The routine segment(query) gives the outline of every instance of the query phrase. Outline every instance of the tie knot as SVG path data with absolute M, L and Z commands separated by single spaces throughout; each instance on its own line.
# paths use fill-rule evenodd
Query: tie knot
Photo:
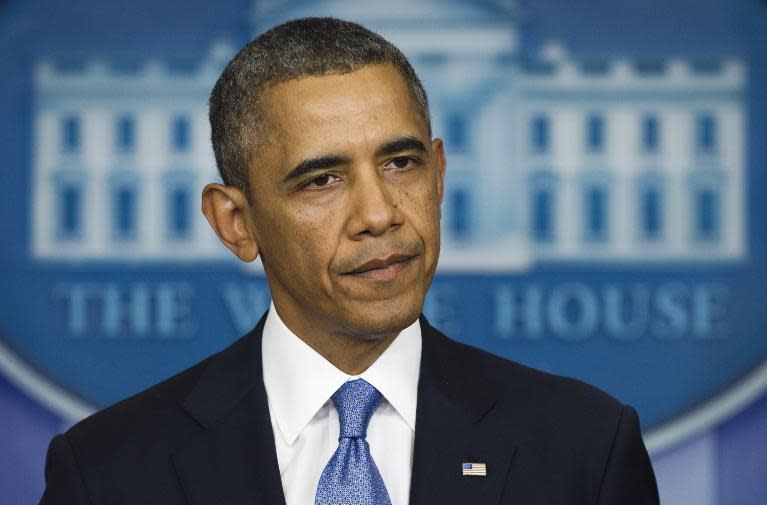
M 373 413 L 379 404 L 383 397 L 377 389 L 363 379 L 356 379 L 345 383 L 331 396 L 339 415 L 341 438 L 365 438 L 368 425 Z

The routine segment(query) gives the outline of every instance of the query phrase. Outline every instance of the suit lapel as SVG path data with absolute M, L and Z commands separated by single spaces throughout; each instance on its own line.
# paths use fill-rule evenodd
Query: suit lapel
M 253 331 L 211 359 L 197 384 L 184 402 L 184 408 L 203 428 L 189 444 L 173 454 L 173 461 L 188 500 L 192 505 L 225 504 L 259 504 L 277 505 L 285 503 L 280 478 L 266 394 L 262 378 L 261 339 L 265 315 Z
M 452 341 L 430 326 L 423 316 L 421 320 L 423 346 L 418 391 L 416 430 L 410 500 L 410 505 L 443 504 L 498 504 L 502 496 L 515 449 L 508 430 L 503 429 L 503 421 L 493 416 L 496 397 L 492 382 L 485 377 L 483 367 L 475 361 L 476 357 L 461 351 L 460 345 Z M 487 476 L 462 476 L 462 465 L 465 461 L 486 463 Z

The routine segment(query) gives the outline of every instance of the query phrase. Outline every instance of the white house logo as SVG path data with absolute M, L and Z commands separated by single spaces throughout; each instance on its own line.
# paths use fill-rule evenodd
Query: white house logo
M 397 43 L 412 60 L 430 95 L 435 132 L 445 140 L 449 164 L 443 215 L 443 250 L 438 278 L 427 302 L 427 315 L 451 335 L 514 359 L 593 382 L 640 408 L 652 449 L 708 425 L 749 399 L 765 384 L 762 362 L 767 349 L 748 302 L 749 266 L 763 260 L 749 257 L 748 190 L 746 130 L 748 66 L 740 57 L 588 58 L 571 55 L 564 45 L 551 41 L 533 54 L 520 50 L 515 11 L 504 4 L 455 2 L 447 6 L 426 1 L 400 10 L 385 2 L 256 2 L 252 8 L 253 34 L 288 18 L 330 14 L 359 21 Z M 197 61 L 46 58 L 33 62 L 30 187 L 29 279 L 6 305 L 26 304 L 47 317 L 35 322 L 19 313 L 5 317 L 1 365 L 56 408 L 74 418 L 126 395 L 221 347 L 252 326 L 268 303 L 266 284 L 259 270 L 242 271 L 219 244 L 198 211 L 201 185 L 217 177 L 209 142 L 205 102 L 213 83 L 234 51 L 222 40 Z

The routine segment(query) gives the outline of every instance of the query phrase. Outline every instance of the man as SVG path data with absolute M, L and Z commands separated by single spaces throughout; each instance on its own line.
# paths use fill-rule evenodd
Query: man
M 210 103 L 213 146 L 224 184 L 209 184 L 203 192 L 203 211 L 223 243 L 244 262 L 261 258 L 274 303 L 253 332 L 193 368 L 91 417 L 54 439 L 49 450 L 43 504 L 394 504 L 658 504 L 656 485 L 634 410 L 583 383 L 538 372 L 448 339 L 419 316 L 437 264 L 445 161 L 442 140 L 432 139 L 426 94 L 408 62 L 394 46 L 358 25 L 334 19 L 304 19 L 278 26 L 249 43 L 229 64 L 213 90 Z

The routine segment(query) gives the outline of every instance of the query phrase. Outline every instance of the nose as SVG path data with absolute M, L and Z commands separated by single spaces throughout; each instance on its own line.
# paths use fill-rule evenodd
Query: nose
M 377 169 L 365 169 L 359 174 L 351 188 L 351 197 L 353 201 L 351 208 L 352 212 L 349 231 L 353 238 L 359 239 L 368 236 L 379 236 L 401 225 L 403 216 L 394 197 L 394 190 Z

